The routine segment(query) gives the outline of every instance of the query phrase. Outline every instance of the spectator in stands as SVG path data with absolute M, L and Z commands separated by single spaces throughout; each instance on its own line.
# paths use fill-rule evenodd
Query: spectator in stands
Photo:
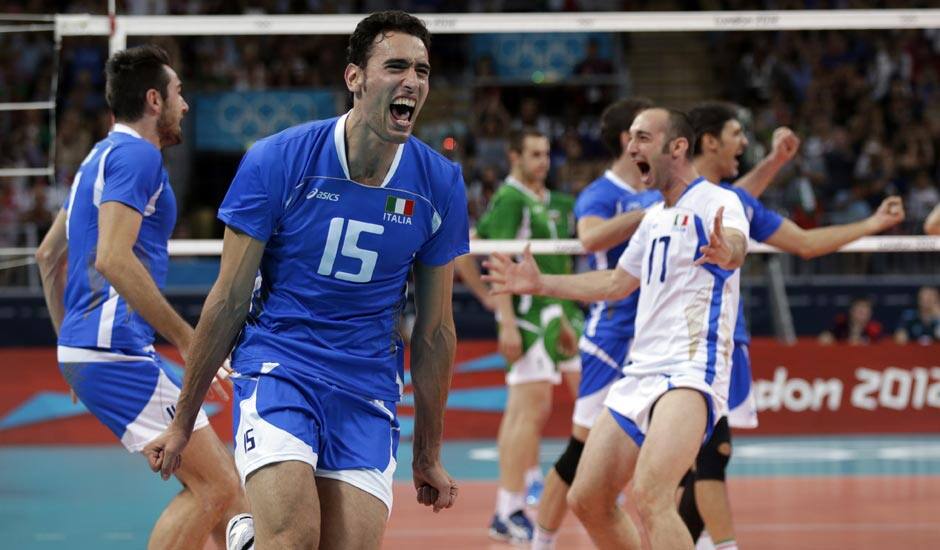
M 883 334 L 882 324 L 872 318 L 872 300 L 863 297 L 853 299 L 847 313 L 841 313 L 836 316 L 832 328 L 820 334 L 819 339 L 821 344 L 846 343 L 853 345 L 863 345 L 873 343 L 880 339 Z
M 905 205 L 910 221 L 916 225 L 913 227 L 919 227 L 927 218 L 931 211 L 940 201 L 940 193 L 926 170 L 921 170 L 916 176 L 909 190 L 906 198 Z
M 936 342 L 940 342 L 940 292 L 934 287 L 924 286 L 919 289 L 916 309 L 909 309 L 903 312 L 894 336 L 895 341 L 900 344 L 911 342 L 926 345 Z

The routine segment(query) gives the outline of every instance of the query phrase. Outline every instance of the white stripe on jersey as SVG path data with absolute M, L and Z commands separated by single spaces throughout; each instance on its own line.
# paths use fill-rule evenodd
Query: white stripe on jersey
M 161 184 L 154 194 L 151 196 L 146 206 L 145 205 L 144 217 L 148 217 L 152 215 L 156 212 L 156 203 L 162 193 L 164 189 L 164 183 Z
M 93 203 L 95 207 L 100 207 L 103 192 L 105 183 L 104 178 L 104 172 L 106 159 L 111 150 L 112 150 L 114 146 L 113 144 L 107 148 L 99 159 L 98 170 L 96 179 L 93 190 Z
M 102 348 L 110 348 L 114 321 L 118 303 L 119 296 L 114 287 L 109 287 L 109 296 L 101 308 L 101 316 L 99 321 L 97 341 L 97 347 Z
M 126 355 L 117 353 L 84 348 L 77 348 L 65 346 L 57 346 L 57 360 L 61 363 L 84 363 L 107 362 L 132 362 L 143 361 L 154 362 L 153 358 L 147 355 L 139 356 Z

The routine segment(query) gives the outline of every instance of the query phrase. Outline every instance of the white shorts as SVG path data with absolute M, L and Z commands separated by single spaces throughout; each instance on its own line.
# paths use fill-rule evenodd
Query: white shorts
M 614 385 L 615 381 L 611 381 L 609 384 L 596 392 L 586 396 L 579 396 L 576 400 L 572 417 L 572 423 L 577 426 L 591 429 L 599 415 L 604 410 L 606 398 L 611 387 Z
M 554 385 L 561 384 L 563 372 L 580 372 L 581 368 L 580 356 L 576 356 L 560 362 L 556 365 L 549 355 L 545 347 L 544 340 L 539 339 L 526 351 L 522 357 L 512 364 L 506 374 L 506 385 L 515 385 L 525 383 L 547 381 Z
M 724 400 L 716 395 L 712 387 L 705 382 L 698 373 L 691 373 L 667 376 L 662 374 L 654 374 L 639 376 L 627 375 L 613 384 L 604 403 L 614 414 L 616 420 L 637 445 L 641 446 L 649 429 L 652 410 L 659 398 L 671 389 L 688 388 L 701 392 L 706 399 L 708 410 L 706 429 L 702 439 L 703 443 L 709 438 L 715 425 L 722 414 L 724 407 Z

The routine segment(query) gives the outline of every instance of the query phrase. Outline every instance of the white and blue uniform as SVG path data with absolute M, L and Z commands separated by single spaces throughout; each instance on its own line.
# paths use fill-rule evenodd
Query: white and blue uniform
M 750 338 L 743 309 L 743 301 L 741 301 L 734 333 L 734 348 L 728 400 L 728 414 L 729 426 L 737 428 L 756 428 L 758 424 L 756 400 L 752 390 L 752 376 L 750 364 L 749 349 Z M 762 243 L 776 232 L 783 222 L 783 218 L 775 212 L 765 207 L 760 201 L 749 194 L 743 189 L 723 182 L 720 186 L 731 191 L 739 197 L 749 222 L 750 231 L 749 238 Z
M 597 302 L 591 305 L 590 312 L 579 345 L 582 369 L 582 373 L 572 421 L 576 425 L 590 429 L 603 408 L 603 402 L 609 388 L 621 375 L 621 369 L 625 366 L 629 348 L 634 332 L 638 292 L 634 292 L 630 296 L 615 302 Z M 606 220 L 631 211 L 642 209 L 662 200 L 662 195 L 657 191 L 639 192 L 608 169 L 604 174 L 589 185 L 579 195 L 574 209 L 577 220 L 589 216 L 595 216 Z M 613 268 L 627 246 L 629 239 L 607 250 L 594 252 L 587 256 L 590 268 L 601 270 Z
M 65 313 L 58 339 L 58 361 L 62 372 L 77 395 L 93 414 L 114 432 L 128 450 L 136 452 L 163 432 L 173 417 L 181 383 L 175 373 L 164 366 L 153 350 L 154 330 L 117 292 L 95 267 L 99 231 L 98 214 L 101 204 L 114 200 L 141 213 L 142 221 L 133 250 L 160 289 L 164 286 L 168 265 L 167 243 L 176 222 L 177 206 L 159 150 L 126 125 L 116 124 L 107 137 L 96 144 L 80 166 L 64 207 L 67 214 L 68 262 L 67 283 L 64 296 Z M 201 428 L 209 423 L 201 410 L 194 427 Z
M 629 355 L 630 363 L 622 378 L 611 387 L 605 403 L 621 426 L 639 446 L 648 430 L 652 407 L 665 392 L 678 387 L 694 389 L 702 393 L 708 403 L 708 418 L 704 442 L 710 434 L 719 416 L 726 411 L 733 345 L 733 330 L 738 311 L 740 270 L 725 270 L 713 264 L 693 265 L 701 255 L 699 248 L 706 244 L 719 208 L 724 207 L 723 226 L 748 235 L 749 227 L 740 200 L 731 192 L 709 183 L 701 177 L 691 183 L 673 206 L 667 207 L 663 202 L 650 207 L 617 265 L 641 281 L 636 321 L 636 333 Z
M 413 263 L 440 266 L 469 251 L 467 207 L 461 169 L 412 136 L 400 146 L 382 186 L 368 186 L 351 181 L 346 157 L 344 117 L 307 123 L 258 141 L 246 154 L 219 210 L 219 218 L 229 227 L 266 243 L 250 312 L 232 355 L 235 386 L 235 459 L 242 478 L 264 465 L 290 460 L 308 462 L 319 476 L 342 480 L 377 496 L 391 509 L 391 485 L 399 434 L 395 408 L 403 388 L 403 343 L 397 327 L 406 298 L 407 279 Z

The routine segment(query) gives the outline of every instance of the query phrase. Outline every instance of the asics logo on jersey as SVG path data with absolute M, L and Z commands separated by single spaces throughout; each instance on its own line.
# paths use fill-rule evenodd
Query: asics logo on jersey
M 318 189 L 313 189 L 306 195 L 306 199 L 317 199 L 326 200 L 334 202 L 338 202 L 340 199 L 340 195 L 336 193 L 332 193 L 321 191 Z

